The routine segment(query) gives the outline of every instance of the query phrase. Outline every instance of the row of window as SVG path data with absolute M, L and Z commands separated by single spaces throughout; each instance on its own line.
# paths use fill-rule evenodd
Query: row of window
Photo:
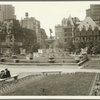
M 72 39 L 70 38 L 66 38 L 65 37 L 64 42 L 70 41 Z
M 72 28 L 66 28 L 65 27 L 64 32 L 72 32 Z
M 67 32 L 69 33 L 64 33 L 64 36 L 72 36 L 72 32 Z
M 97 36 L 93 37 L 79 37 L 74 39 L 74 41 L 82 41 L 95 40 L 100 40 L 100 36 Z
M 74 33 L 74 36 L 82 36 L 87 35 L 85 36 L 90 35 L 100 35 L 100 31 L 94 31 L 96 32 L 90 31 L 92 32 L 78 32 L 76 33 L 78 34 Z

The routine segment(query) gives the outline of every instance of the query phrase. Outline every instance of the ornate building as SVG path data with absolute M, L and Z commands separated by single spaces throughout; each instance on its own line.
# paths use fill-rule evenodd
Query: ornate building
M 72 18 L 70 15 L 68 18 L 63 18 L 62 21 L 61 25 L 59 25 L 55 26 L 55 35 L 57 43 L 61 42 L 59 43 L 63 45 L 64 45 L 64 48 L 67 44 L 68 43 L 73 40 L 74 34 L 74 28 L 79 24 L 80 20 L 76 17 Z
M 64 40 L 65 45 L 67 41 L 68 43 L 71 39 L 72 41 L 73 36 L 74 24 L 71 16 L 69 16 L 69 17 L 66 21 L 65 25 L 62 24 L 64 32 L 64 38 L 63 36 Z
M 89 42 L 100 41 L 100 30 L 98 29 L 100 29 L 96 23 L 89 17 L 86 17 L 84 21 L 81 22 L 79 26 L 75 29 L 74 34 L 74 41 L 73 39 L 74 43 L 79 42 L 88 43 Z

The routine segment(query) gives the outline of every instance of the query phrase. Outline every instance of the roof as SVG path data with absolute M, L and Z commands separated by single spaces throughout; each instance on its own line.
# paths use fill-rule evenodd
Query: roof
M 69 26 L 73 27 L 74 25 L 73 21 L 71 16 L 67 17 L 69 18 L 63 18 L 62 23 L 63 26 L 68 27 L 68 26 L 71 27 Z
M 74 26 L 74 24 L 71 16 L 70 15 L 67 21 L 67 25 L 70 26 Z
M 87 30 L 91 27 L 92 31 L 93 30 L 97 27 L 99 29 L 98 25 L 89 17 L 86 17 L 79 25 L 78 27 L 80 31 L 84 28 Z

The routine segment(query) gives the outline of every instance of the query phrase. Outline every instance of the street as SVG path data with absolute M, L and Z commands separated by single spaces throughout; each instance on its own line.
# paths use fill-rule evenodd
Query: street
M 57 70 L 61 71 L 65 71 L 69 72 L 74 70 L 79 68 L 78 67 L 77 65 L 57 65 L 43 66 L 29 65 L 0 65 L 0 71 L 6 69 L 4 68 L 8 68 L 10 70 L 11 74 L 16 74 L 26 72 L 37 72 L 50 71 L 57 71 L 55 70 L 59 71 Z

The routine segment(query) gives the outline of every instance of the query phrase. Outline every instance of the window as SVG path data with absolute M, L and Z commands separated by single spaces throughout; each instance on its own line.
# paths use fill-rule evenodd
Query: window
M 85 42 L 87 40 L 85 36 L 84 38 Z
M 67 32 L 67 29 L 65 27 L 64 32 Z
M 67 38 L 66 37 L 64 41 L 67 42 Z
M 67 33 L 64 33 L 64 36 L 67 36 Z
M 80 35 L 81 37 L 81 33 L 80 31 Z
M 94 35 L 94 31 L 92 31 L 92 35 Z
M 83 42 L 85 40 L 83 36 Z
M 86 35 L 87 37 L 87 33 L 86 31 Z
M 95 36 L 95 40 L 97 40 L 97 36 Z

